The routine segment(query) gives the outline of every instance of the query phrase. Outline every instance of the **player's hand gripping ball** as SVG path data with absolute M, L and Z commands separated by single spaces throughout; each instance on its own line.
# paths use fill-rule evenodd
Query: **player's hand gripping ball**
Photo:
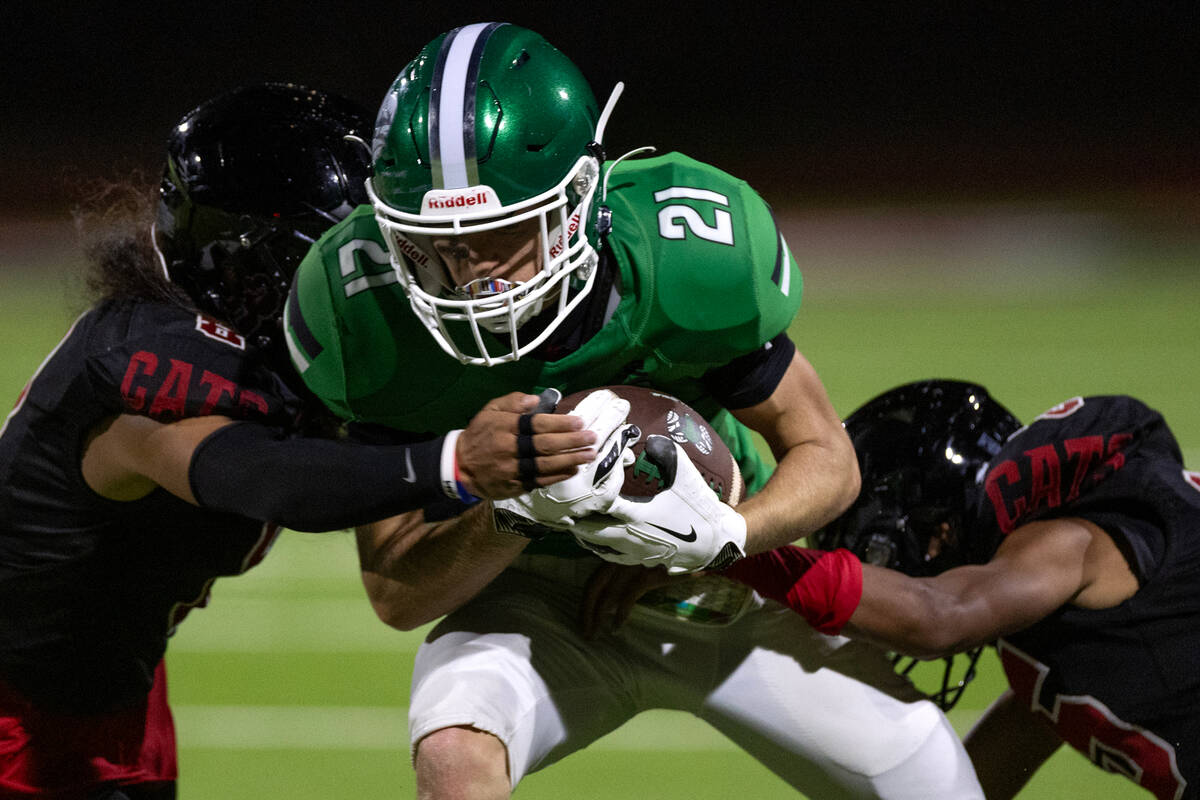
M 613 393 L 630 403 L 626 424 L 635 427 L 640 435 L 635 438 L 627 436 L 623 442 L 623 478 L 618 492 L 606 491 L 607 506 L 577 517 L 570 529 L 581 545 L 614 563 L 665 566 L 672 575 L 702 569 L 721 569 L 744 555 L 746 528 L 744 519 L 731 507 L 742 497 L 744 487 L 739 469 L 727 447 L 699 414 L 673 396 L 640 387 L 610 386 L 597 391 Z M 572 395 L 559 403 L 559 412 L 565 412 L 595 395 L 594 391 L 580 401 Z
M 631 447 L 632 461 L 625 466 L 624 477 L 619 493 L 628 498 L 648 499 L 664 489 L 663 476 L 645 454 L 646 438 L 652 435 L 666 436 L 678 444 L 720 500 L 734 507 L 743 497 L 744 485 L 739 468 L 728 448 L 704 418 L 689 406 L 674 396 L 645 387 L 617 385 L 600 387 L 629 402 L 625 423 L 635 425 L 642 434 Z M 565 396 L 557 405 L 556 413 L 569 413 L 594 390 L 589 390 Z M 602 460 L 606 451 L 600 450 Z
M 620 385 L 603 387 L 570 395 L 559 402 L 555 413 L 574 413 L 600 437 L 599 456 L 591 463 L 580 467 L 574 477 L 515 498 L 493 502 L 496 530 L 535 538 L 555 530 L 571 532 L 581 545 L 606 559 L 620 564 L 663 565 L 673 574 L 706 568 L 719 569 L 744 555 L 746 525 L 733 507 L 743 496 L 744 485 L 739 469 L 726 445 L 701 415 L 671 395 L 646 388 Z
M 630 445 L 641 436 L 637 427 L 626 422 L 631 404 L 610 391 L 601 389 L 582 394 L 572 402 L 572 413 L 584 421 L 585 428 L 597 434 L 597 456 L 592 462 L 580 466 L 572 477 L 513 498 L 493 501 L 493 521 L 498 532 L 537 538 L 557 530 L 568 530 L 573 527 L 575 518 L 608 509 L 620 490 L 623 477 L 622 464 L 633 459 Z

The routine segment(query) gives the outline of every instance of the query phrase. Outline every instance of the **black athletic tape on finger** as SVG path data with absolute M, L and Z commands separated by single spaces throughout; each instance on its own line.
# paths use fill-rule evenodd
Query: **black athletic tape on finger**
M 533 422 L 534 415 L 541 413 L 553 413 L 562 396 L 561 392 L 554 388 L 548 388 L 539 394 L 539 401 L 532 412 L 520 415 L 518 421 L 518 431 L 520 436 L 532 437 L 534 435 Z
M 518 439 L 519 474 L 522 480 L 523 487 L 529 490 L 536 488 L 537 467 L 535 459 L 538 454 L 533 442 L 534 431 L 532 418 L 539 413 L 552 413 L 563 396 L 560 391 L 552 387 L 544 390 L 540 393 L 538 402 L 533 412 L 520 415 L 518 419 Z
M 518 433 L 520 437 L 531 437 L 534 435 L 533 424 L 533 413 L 521 414 L 518 419 Z
M 517 437 L 518 457 L 523 459 L 528 458 L 532 459 L 539 455 L 534 444 L 533 436 L 526 436 L 522 435 Z
M 518 460 L 518 474 L 521 480 L 523 488 L 529 491 L 537 488 L 536 480 L 538 473 L 536 459 L 531 457 L 520 457 Z

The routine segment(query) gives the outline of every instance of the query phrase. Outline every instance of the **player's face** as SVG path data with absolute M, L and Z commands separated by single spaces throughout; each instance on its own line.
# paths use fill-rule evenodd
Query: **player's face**
M 941 555 L 943 550 L 957 547 L 957 534 L 953 526 L 948 522 L 942 522 L 938 526 L 929 540 L 927 552 L 927 559 L 933 559 Z
M 527 281 L 534 277 L 541 268 L 541 249 L 539 245 L 539 222 L 536 217 L 506 227 L 453 237 L 435 237 L 431 243 L 444 262 L 455 285 L 461 288 L 480 278 L 499 278 L 513 283 Z

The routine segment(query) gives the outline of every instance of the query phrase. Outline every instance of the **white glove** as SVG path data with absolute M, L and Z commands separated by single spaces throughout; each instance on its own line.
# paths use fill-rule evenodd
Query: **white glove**
M 618 495 L 624 481 L 624 467 L 633 463 L 632 445 L 640 439 L 641 433 L 639 427 L 625 422 L 630 408 L 629 402 L 609 390 L 595 390 L 585 397 L 570 414 L 583 418 L 586 429 L 595 431 L 600 444 L 597 448 L 597 457 L 593 462 L 578 466 L 575 476 L 546 487 L 541 487 L 518 497 L 493 502 L 493 518 L 498 531 L 536 537 L 552 530 L 570 530 L 576 517 L 607 510 Z
M 665 565 L 671 575 L 708 568 L 721 569 L 745 555 L 746 523 L 743 517 L 730 506 L 722 502 L 700 474 L 682 447 L 667 437 L 652 435 L 647 438 L 644 454 L 658 469 L 667 487 L 652 498 L 642 501 L 620 496 L 614 497 L 606 513 L 578 519 L 570 530 L 580 544 L 609 561 L 622 564 L 640 564 L 647 567 Z

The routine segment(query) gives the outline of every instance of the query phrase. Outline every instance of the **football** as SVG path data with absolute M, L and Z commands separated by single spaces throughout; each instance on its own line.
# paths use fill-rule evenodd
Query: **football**
M 674 396 L 649 388 L 624 385 L 611 385 L 596 388 L 610 390 L 631 403 L 626 421 L 639 427 L 642 435 L 632 449 L 636 457 L 632 465 L 626 467 L 621 495 L 643 498 L 657 494 L 664 486 L 656 466 L 647 459 L 644 450 L 647 435 L 657 434 L 668 437 L 680 444 L 698 470 L 724 503 L 735 506 L 744 495 L 744 485 L 739 468 L 727 446 L 700 414 Z M 594 389 L 566 395 L 558 404 L 555 413 L 568 413 Z

